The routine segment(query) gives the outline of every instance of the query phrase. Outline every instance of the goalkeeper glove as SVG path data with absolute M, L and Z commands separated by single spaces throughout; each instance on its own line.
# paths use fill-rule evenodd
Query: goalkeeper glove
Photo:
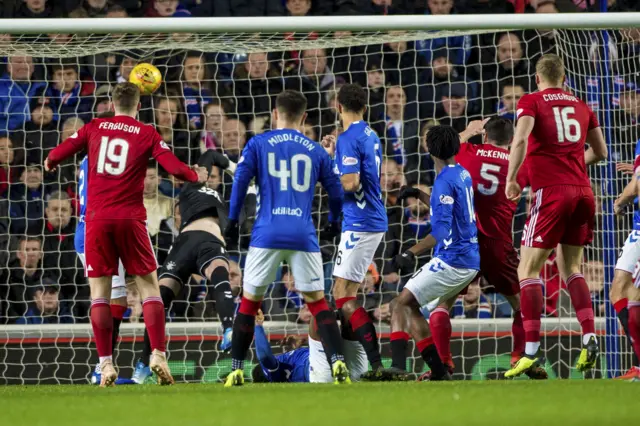
M 224 330 L 223 337 L 222 341 L 220 345 L 220 349 L 223 351 L 227 351 L 231 348 L 232 340 L 232 328 L 228 328 Z
M 413 270 L 415 265 L 415 255 L 411 251 L 407 251 L 403 253 L 395 256 L 391 261 L 392 269 L 396 271 L 400 270 L 401 271 Z
M 396 204 L 399 205 L 403 201 L 407 199 L 408 198 L 418 198 L 421 192 L 418 188 L 411 187 L 407 186 L 403 186 L 400 190 L 400 192 L 397 198 Z
M 224 170 L 225 170 L 229 167 L 230 161 L 225 155 L 219 152 L 215 151 L 213 151 L 212 157 L 213 161 L 213 165 L 214 165 Z
M 237 243 L 239 239 L 239 225 L 237 220 L 229 220 L 226 228 L 224 232 L 225 241 L 228 243 Z
M 320 240 L 331 241 L 341 233 L 341 224 L 338 222 L 329 222 L 321 232 L 320 235 Z

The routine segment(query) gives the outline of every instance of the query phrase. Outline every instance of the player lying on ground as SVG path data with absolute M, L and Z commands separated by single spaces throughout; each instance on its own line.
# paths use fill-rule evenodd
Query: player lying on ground
M 616 214 L 622 214 L 626 205 L 633 203 L 635 208 L 633 223 L 633 229 L 626 240 L 616 266 L 615 273 L 610 292 L 610 299 L 627 336 L 631 342 L 635 354 L 634 365 L 627 373 L 618 378 L 625 380 L 640 380 L 640 320 L 640 211 L 638 207 L 640 191 L 640 141 L 636 147 L 636 156 L 634 166 L 634 176 L 614 204 L 614 210 Z
M 436 176 L 430 200 L 432 231 L 427 237 L 404 253 L 394 257 L 392 264 L 395 270 L 405 270 L 415 264 L 415 256 L 434 248 L 434 258 L 418 270 L 407 283 L 399 296 L 394 299 L 391 317 L 391 326 L 393 331 L 400 332 L 409 329 L 418 349 L 431 371 L 431 380 L 450 380 L 451 376 L 438 353 L 427 321 L 420 310 L 421 306 L 455 297 L 476 277 L 480 268 L 480 262 L 473 199 L 473 189 L 470 173 L 455 162 L 455 156 L 460 150 L 460 138 L 453 128 L 446 126 L 435 126 L 427 133 L 427 147 L 435 163 Z M 408 337 L 392 333 L 392 359 L 399 359 L 398 351 L 405 356 Z M 401 367 L 395 363 L 394 368 Z
M 321 182 L 328 194 L 330 211 L 328 232 L 335 236 L 342 207 L 342 190 L 338 177 L 333 173 L 331 159 L 320 145 L 308 139 L 300 131 L 305 121 L 307 104 L 305 96 L 295 91 L 286 91 L 278 95 L 272 121 L 278 129 L 255 136 L 245 145 L 234 176 L 228 226 L 224 235 L 228 242 L 237 241 L 239 236 L 238 217 L 251 180 L 255 178 L 260 199 L 260 206 L 252 232 L 251 241 L 245 264 L 242 299 L 233 327 L 232 356 L 232 370 L 224 386 L 243 385 L 243 363 L 254 336 L 255 318 L 267 288 L 274 280 L 278 268 L 284 260 L 290 266 L 295 282 L 318 325 L 318 332 L 332 364 L 333 376 L 337 384 L 350 382 L 348 370 L 344 361 L 341 336 L 335 316 L 325 300 L 323 266 L 315 227 L 311 217 L 311 210 L 317 182 Z
M 309 323 L 309 332 L 308 347 L 303 347 L 304 339 L 296 339 L 290 336 L 284 339 L 283 346 L 285 353 L 274 356 L 272 352 L 270 343 L 263 327 L 264 316 L 260 310 L 256 318 L 255 339 L 256 354 L 259 362 L 252 371 L 252 378 L 254 383 L 268 382 L 317 383 L 333 383 L 332 372 L 313 320 Z M 344 336 L 345 360 L 349 369 L 351 381 L 358 381 L 361 375 L 367 371 L 368 365 L 366 354 L 361 345 L 351 336 Z
M 371 376 L 378 376 L 383 369 L 375 327 L 366 311 L 356 302 L 356 295 L 376 251 L 388 227 L 387 216 L 381 193 L 380 177 L 382 154 L 381 143 L 377 135 L 364 120 L 367 101 L 366 91 L 356 84 L 346 84 L 341 87 L 338 96 L 338 111 L 345 131 L 338 137 L 337 143 L 331 135 L 323 138 L 323 144 L 330 156 L 335 157 L 335 167 L 340 176 L 340 181 L 345 192 L 343 212 L 342 232 L 333 273 L 335 279 L 333 293 L 338 308 L 365 349 L 372 368 Z
M 138 87 L 130 83 L 119 83 L 113 88 L 112 99 L 115 110 L 115 117 L 94 119 L 53 150 L 45 161 L 45 170 L 51 171 L 66 158 L 84 150 L 88 152 L 88 174 L 87 187 L 88 201 L 85 217 L 86 235 L 85 247 L 86 265 L 92 299 L 90 316 L 101 369 L 101 387 L 112 386 L 118 377 L 112 361 L 113 320 L 109 304 L 112 285 L 112 276 L 117 274 L 120 259 L 126 271 L 135 277 L 136 284 L 143 300 L 143 314 L 153 350 L 150 365 L 161 384 L 172 384 L 173 380 L 165 357 L 165 316 L 160 294 L 156 272 L 157 265 L 146 226 L 146 212 L 143 202 L 143 186 L 148 159 L 152 156 L 170 173 L 183 180 L 191 182 L 208 180 L 206 170 L 200 168 L 197 173 L 177 159 L 152 126 L 143 124 L 135 119 L 139 106 L 140 93 Z
M 230 346 L 235 305 L 230 286 L 228 260 L 222 232 L 227 223 L 227 208 L 219 193 L 202 183 L 186 183 L 180 192 L 177 206 L 180 210 L 180 233 L 170 249 L 166 259 L 159 271 L 159 283 L 161 296 L 165 309 L 169 309 L 173 301 L 189 281 L 192 274 L 196 274 L 205 278 L 207 282 L 207 299 L 215 301 L 216 310 L 223 328 L 223 339 L 220 349 L 227 350 Z M 144 349 L 136 365 L 132 381 L 142 385 L 151 374 L 149 364 L 152 351 L 149 336 L 145 331 Z M 209 175 L 219 153 L 209 150 L 201 155 L 197 164 L 206 169 Z
M 113 322 L 112 348 L 115 349 L 118 339 L 120 326 L 125 312 L 127 309 L 125 271 L 121 261 L 119 261 L 118 270 L 118 274 L 112 277 L 112 282 L 110 306 Z M 86 271 L 86 261 L 84 252 L 85 240 L 85 217 L 87 202 L 87 193 L 88 159 L 85 155 L 79 167 L 78 182 L 78 192 L 80 208 L 79 217 L 74 238 L 74 244 L 78 257 Z M 92 384 L 99 384 L 101 380 L 100 362 L 96 364 L 90 380 Z M 133 384 L 131 380 L 118 377 L 115 383 L 116 385 L 125 384 Z M 112 112 L 109 116 L 113 116 Z M 101 118 L 105 118 L 104 114 Z
M 521 310 L 525 332 L 525 355 L 504 376 L 508 378 L 517 376 L 539 366 L 540 328 L 543 305 L 543 282 L 540 278 L 540 272 L 555 247 L 560 275 L 566 284 L 583 333 L 583 348 L 576 366 L 582 372 L 592 369 L 596 363 L 599 347 L 595 332 L 594 316 L 589 289 L 581 271 L 584 246 L 593 240 L 595 201 L 585 166 L 607 158 L 607 148 L 596 117 L 586 104 L 563 89 L 565 73 L 561 58 L 551 53 L 541 57 L 536 65 L 536 81 L 540 91 L 522 96 L 517 107 L 518 120 L 509 158 L 509 167 L 505 192 L 508 199 L 516 201 L 521 197 L 521 188 L 516 178 L 526 155 L 529 179 L 535 198 L 523 235 L 518 274 L 521 292 Z M 585 152 L 585 141 L 589 147 Z

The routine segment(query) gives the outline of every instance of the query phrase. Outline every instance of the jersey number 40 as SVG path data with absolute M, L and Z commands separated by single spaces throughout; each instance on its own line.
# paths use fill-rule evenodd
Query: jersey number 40
M 297 154 L 291 157 L 289 163 L 285 158 L 278 161 L 278 168 L 276 168 L 276 154 L 271 151 L 268 155 L 268 169 L 269 175 L 279 179 L 280 191 L 287 191 L 289 187 L 289 179 L 291 182 L 291 188 L 298 192 L 305 192 L 309 190 L 311 178 L 312 160 L 308 155 L 302 154 Z M 300 182 L 300 175 L 302 175 L 302 182 Z

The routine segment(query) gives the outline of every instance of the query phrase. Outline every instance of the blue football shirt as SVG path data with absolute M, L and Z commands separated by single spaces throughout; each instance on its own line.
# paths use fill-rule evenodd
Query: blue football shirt
M 255 178 L 257 189 L 257 217 L 253 227 L 250 246 L 254 247 L 314 252 L 320 252 L 317 238 L 316 229 L 311 216 L 316 183 L 320 182 L 329 195 L 330 220 L 338 220 L 342 206 L 342 189 L 339 179 L 333 172 L 331 159 L 321 145 L 305 137 L 301 132 L 291 129 L 278 129 L 255 136 L 245 145 L 235 173 L 229 212 L 229 219 L 237 221 L 250 181 Z
M 262 368 L 266 378 L 271 382 L 282 382 L 305 383 L 309 382 L 309 348 L 304 347 L 290 351 L 275 357 L 278 362 L 277 368 L 270 370 L 263 366 Z
M 343 231 L 378 232 L 386 232 L 388 228 L 388 221 L 385 207 L 383 202 L 380 181 L 382 154 L 381 142 L 376 133 L 363 121 L 358 121 L 351 124 L 338 138 L 336 146 L 335 165 L 339 175 L 358 173 L 360 177 L 360 187 L 356 192 L 345 193 L 343 211 Z
M 477 230 L 473 199 L 472 179 L 468 171 L 458 164 L 446 166 L 436 177 L 431 196 L 431 218 L 432 230 L 431 235 L 438 241 L 433 255 L 454 268 L 480 269 L 479 249 L 477 239 Z
M 640 231 L 640 212 L 638 204 L 639 201 L 637 197 L 635 197 L 633 203 L 634 214 L 633 219 L 633 230 L 636 231 Z M 638 140 L 635 150 L 635 158 L 637 159 L 640 154 L 640 140 Z
M 77 253 L 84 254 L 85 244 L 85 216 L 87 200 L 87 189 L 88 167 L 88 157 L 85 156 L 80 165 L 79 170 L 77 189 L 79 200 L 80 210 L 74 238 L 74 245 Z

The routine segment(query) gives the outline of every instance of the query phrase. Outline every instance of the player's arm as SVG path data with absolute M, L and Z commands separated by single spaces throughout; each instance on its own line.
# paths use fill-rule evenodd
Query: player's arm
M 586 165 L 590 165 L 606 159 L 608 155 L 607 147 L 604 138 L 603 134 L 600 127 L 596 127 L 589 130 L 587 134 L 586 143 L 590 146 L 585 152 L 585 161 Z
M 356 192 L 360 185 L 360 173 L 361 163 L 360 165 L 361 156 L 358 147 L 357 140 L 348 138 L 341 135 L 339 138 L 340 142 L 337 144 L 337 148 L 335 161 L 337 165 L 340 175 L 340 181 L 345 192 Z
M 255 341 L 256 352 L 259 362 L 263 368 L 272 371 L 276 371 L 279 365 L 278 361 L 272 352 L 270 344 L 263 326 L 264 316 L 260 310 L 256 318 L 255 335 L 254 337 Z
M 624 211 L 624 207 L 632 203 L 637 195 L 638 191 L 638 175 L 635 175 L 625 187 L 622 192 L 614 202 L 614 214 L 620 214 Z
M 85 149 L 88 141 L 88 125 L 85 125 L 50 152 L 46 160 L 44 166 L 46 171 L 50 171 L 55 169 L 57 165 L 67 158 Z
M 488 122 L 490 118 L 486 118 L 482 120 L 474 120 L 470 122 L 465 130 L 459 133 L 460 141 L 461 143 L 465 143 L 471 138 L 477 135 L 483 134 L 485 133 L 484 126 Z
M 329 200 L 329 223 L 335 223 L 339 221 L 342 209 L 344 192 L 343 194 L 343 187 L 340 180 L 333 170 L 332 161 L 328 154 L 322 152 L 321 157 L 321 170 L 320 181 L 323 187 L 327 192 Z
M 255 169 L 257 165 L 257 157 L 254 146 L 253 139 L 251 139 L 244 148 L 236 169 L 234 176 L 234 180 L 230 202 L 229 213 L 229 231 L 233 228 L 237 229 L 237 226 L 244 201 L 251 181 L 255 176 Z M 232 239 L 236 237 L 234 234 L 226 236 Z
M 208 168 L 210 174 L 210 169 L 212 166 L 216 166 L 233 176 L 237 168 L 237 164 L 229 159 L 227 156 L 221 153 L 214 150 L 209 149 L 202 154 L 198 161 L 198 164 L 203 167 Z
M 156 133 L 152 149 L 152 157 L 170 174 L 184 181 L 191 182 L 206 181 L 206 176 L 199 176 L 199 174 L 177 158 L 170 150 L 168 146 L 163 141 L 160 136 Z

